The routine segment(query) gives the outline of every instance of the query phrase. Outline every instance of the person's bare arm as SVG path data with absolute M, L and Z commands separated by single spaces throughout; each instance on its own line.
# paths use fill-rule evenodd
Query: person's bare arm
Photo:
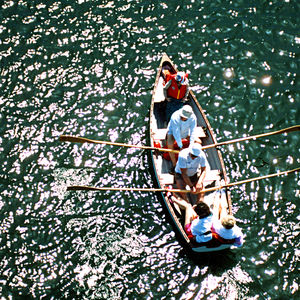
M 163 91 L 165 99 L 167 99 L 168 101 L 167 91 L 170 86 L 172 82 L 172 80 L 169 80 L 165 85 L 163 88 Z
M 200 192 L 204 187 L 204 181 L 206 174 L 206 167 L 201 167 L 201 173 L 198 181 L 196 185 L 197 192 Z
M 195 192 L 195 188 L 188 175 L 187 174 L 187 168 L 181 168 L 182 177 L 184 181 L 186 184 L 187 185 L 189 186 L 192 192 Z

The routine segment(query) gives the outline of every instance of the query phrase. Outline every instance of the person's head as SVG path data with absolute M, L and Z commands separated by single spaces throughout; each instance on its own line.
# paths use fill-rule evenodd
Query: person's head
M 171 75 L 170 71 L 167 69 L 163 69 L 162 72 L 165 77 L 168 77 L 166 76 Z
M 199 217 L 200 218 L 204 218 L 210 215 L 211 214 L 209 206 L 205 203 L 203 202 L 199 202 L 194 209 L 197 214 Z
M 201 154 L 202 148 L 200 144 L 198 143 L 194 143 L 192 147 L 190 149 L 190 154 L 193 159 L 200 156 Z
M 185 105 L 181 108 L 180 112 L 180 116 L 183 121 L 185 121 L 192 116 L 193 112 L 193 110 L 191 106 L 189 105 Z
M 182 84 L 184 83 L 186 74 L 183 72 L 178 72 L 175 77 L 175 79 L 178 83 Z
M 227 215 L 221 219 L 221 223 L 222 225 L 225 229 L 229 229 L 233 228 L 236 223 L 236 222 L 235 218 L 231 215 Z

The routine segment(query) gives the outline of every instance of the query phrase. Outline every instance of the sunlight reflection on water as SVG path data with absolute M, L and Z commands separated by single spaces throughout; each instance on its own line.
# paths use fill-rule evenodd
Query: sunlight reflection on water
M 294 297 L 299 290 L 297 279 L 297 231 L 299 220 L 296 201 L 299 197 L 299 175 L 276 178 L 232 189 L 233 210 L 246 236 L 245 247 L 229 254 L 207 256 L 196 262 L 184 254 L 172 229 L 165 221 L 161 205 L 156 194 L 123 192 L 65 192 L 68 185 L 153 187 L 146 151 L 98 145 L 60 143 L 57 138 L 63 133 L 110 141 L 139 145 L 147 145 L 150 98 L 155 74 L 162 52 L 166 51 L 180 68 L 190 72 L 190 83 L 220 141 L 287 127 L 299 123 L 299 112 L 297 82 L 297 48 L 300 39 L 296 34 L 298 3 L 291 1 L 249 4 L 187 1 L 181 4 L 171 1 L 157 5 L 127 1 L 88 1 L 37 3 L 25 1 L 5 1 L 1 4 L 0 41 L 1 80 L 0 111 L 1 136 L 0 141 L 2 168 L 0 175 L 1 236 L 0 240 L 1 264 L 0 293 L 5 297 L 46 297 L 78 299 L 125 299 L 129 298 L 170 299 L 221 297 L 225 299 Z M 230 145 L 221 149 L 231 182 L 292 168 L 299 163 L 299 139 L 296 132 L 284 136 Z

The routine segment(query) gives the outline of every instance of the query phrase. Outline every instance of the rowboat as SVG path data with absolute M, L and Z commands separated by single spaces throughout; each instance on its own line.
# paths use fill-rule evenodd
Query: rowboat
M 150 112 L 150 142 L 152 147 L 164 147 L 167 126 L 165 109 L 166 105 L 166 101 L 163 92 L 163 71 L 168 70 L 172 75 L 178 71 L 173 63 L 167 55 L 163 54 L 157 73 L 153 91 Z M 190 241 L 184 229 L 184 213 L 175 204 L 170 202 L 165 191 L 158 193 L 161 199 L 167 214 L 167 219 L 169 219 L 174 228 L 176 234 L 186 249 L 196 253 L 218 251 L 232 247 L 233 246 L 228 244 L 216 245 L 213 244 L 209 245 L 199 244 Z M 151 151 L 152 171 L 153 179 L 154 183 L 158 189 L 172 188 L 177 189 L 174 176 L 169 173 L 172 166 L 171 161 L 165 159 L 160 151 Z M 210 168 L 207 172 L 204 183 L 205 187 L 210 187 L 227 184 L 228 180 L 221 152 L 215 148 L 210 148 L 205 151 Z M 203 146 L 212 144 L 217 142 L 215 136 L 204 111 L 191 90 L 190 90 L 187 103 L 192 107 L 197 119 L 197 135 L 202 141 Z M 227 205 L 228 213 L 232 215 L 232 210 L 231 199 L 229 190 L 224 190 L 206 193 L 204 201 L 211 206 L 217 197 Z M 195 203 L 196 199 L 195 195 L 188 193 L 188 196 L 191 203 Z

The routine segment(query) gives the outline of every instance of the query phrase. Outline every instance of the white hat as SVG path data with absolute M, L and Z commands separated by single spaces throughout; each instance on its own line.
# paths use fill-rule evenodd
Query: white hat
M 175 75 L 175 79 L 176 81 L 181 83 L 182 84 L 183 84 L 185 80 L 185 75 L 187 75 L 183 72 L 178 72 L 176 76 Z
M 198 157 L 199 156 L 200 156 L 202 149 L 201 145 L 198 143 L 194 143 L 190 150 L 190 153 L 193 155 Z
M 189 105 L 184 105 L 181 109 L 180 116 L 184 118 L 188 118 L 187 119 L 192 116 L 193 112 L 193 110 L 191 106 Z

